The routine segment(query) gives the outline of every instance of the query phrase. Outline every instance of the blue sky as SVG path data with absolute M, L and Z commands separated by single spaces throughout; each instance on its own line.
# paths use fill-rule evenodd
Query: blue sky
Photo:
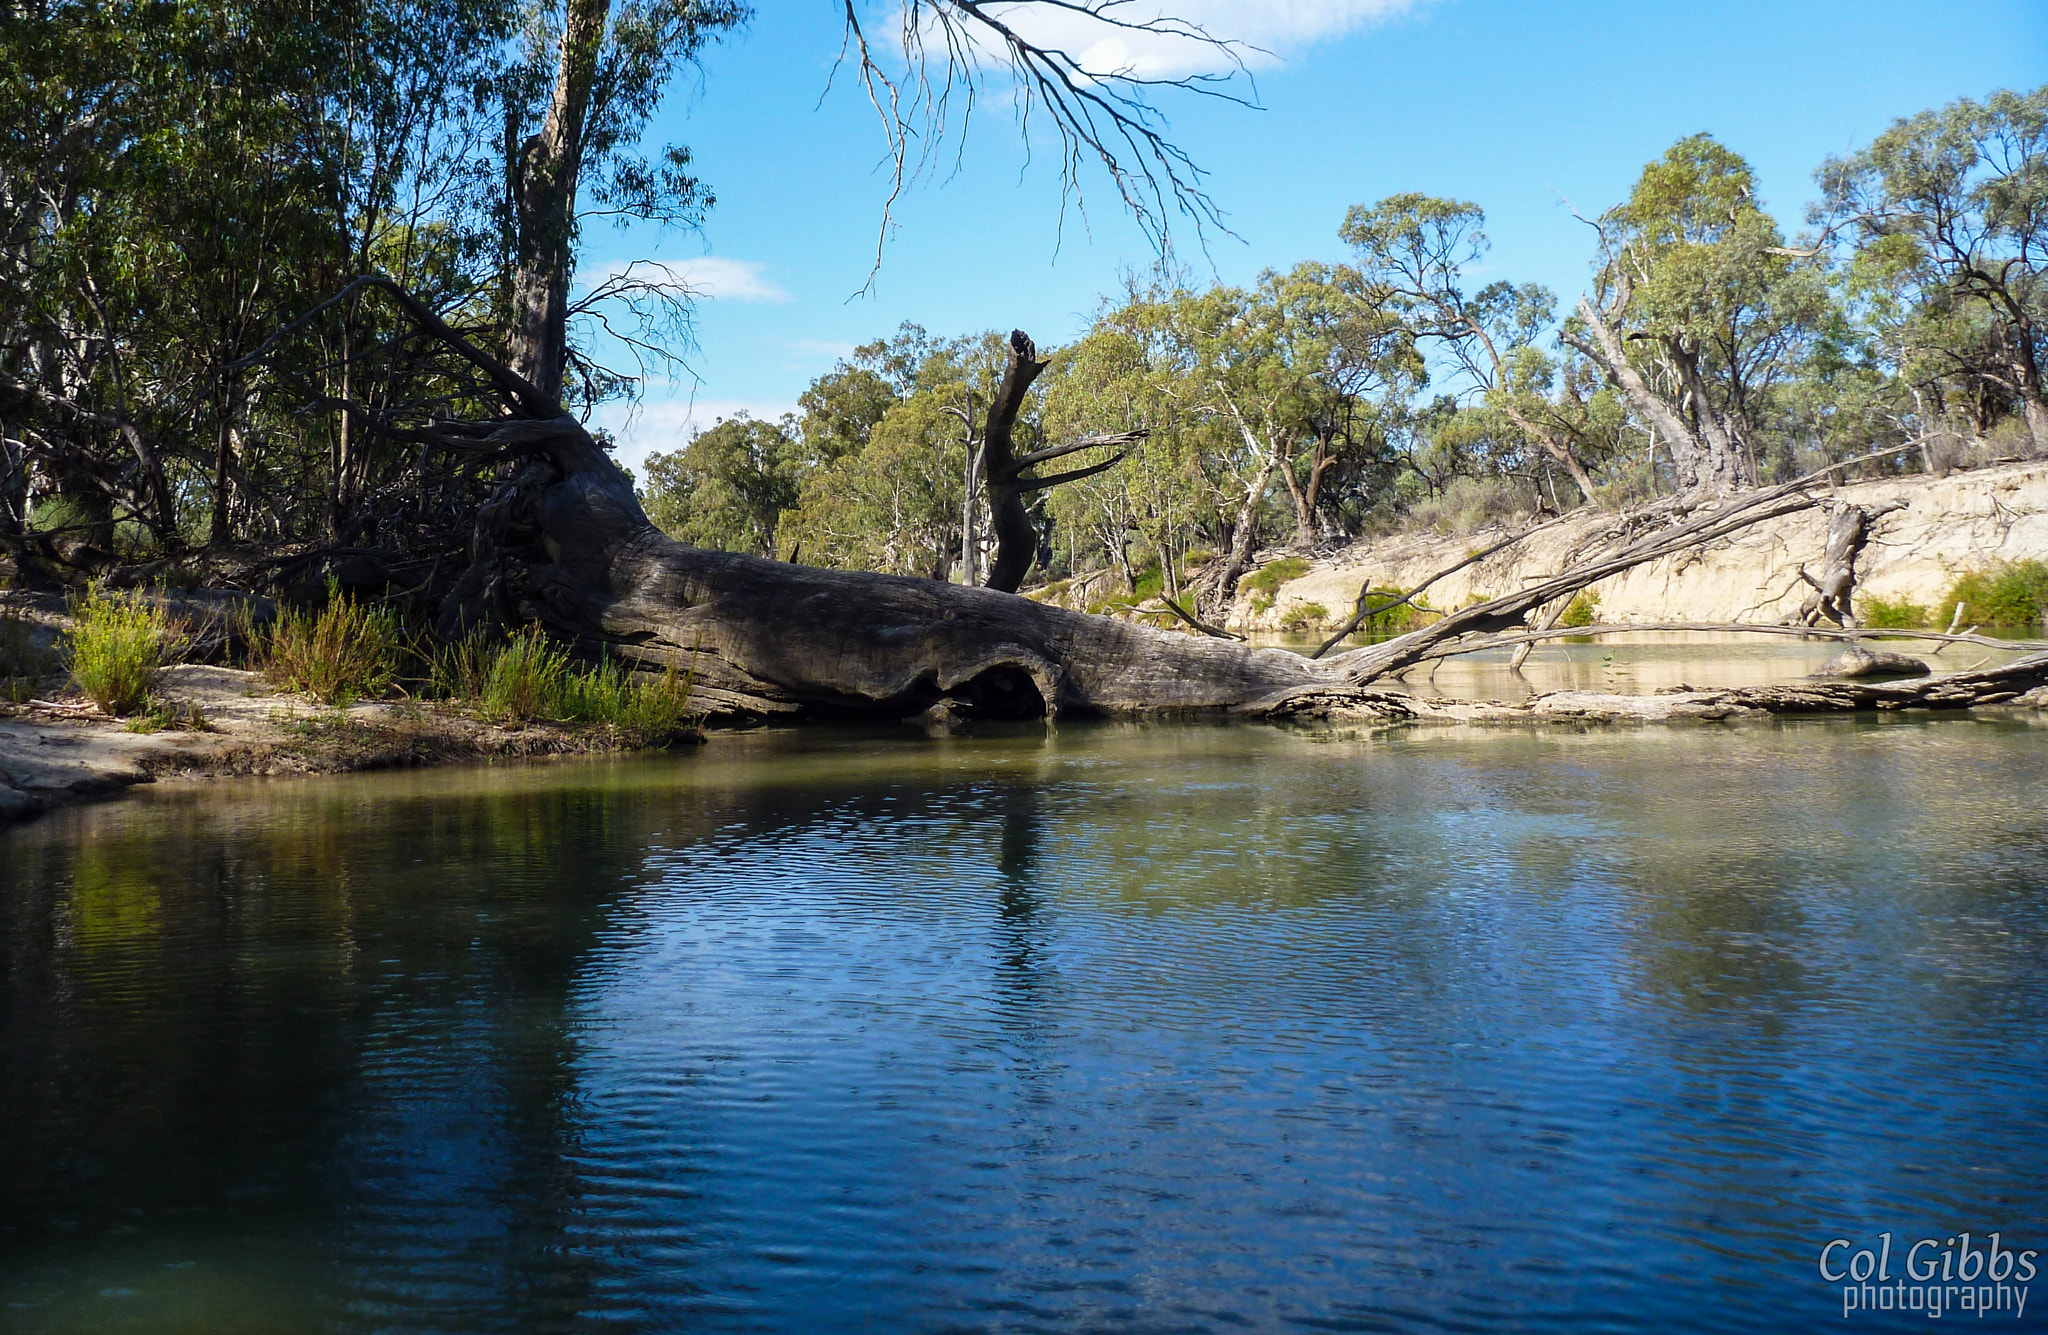
M 1545 282 L 1568 304 L 1586 282 L 1590 233 L 1559 204 L 1560 194 L 1588 216 L 1622 198 L 1641 167 L 1681 136 L 1706 130 L 1751 160 L 1767 205 L 1796 230 L 1821 158 L 1860 147 L 1896 117 L 1955 99 L 2048 82 L 2048 5 L 2039 0 L 1825 3 L 1513 3 L 1479 0 L 1152 0 L 1273 53 L 1254 57 L 1259 111 L 1166 92 L 1158 100 L 1238 237 L 1212 237 L 1205 261 L 1188 229 L 1177 240 L 1200 277 L 1246 283 L 1264 268 L 1345 256 L 1335 233 L 1347 207 L 1408 189 L 1469 199 L 1486 209 L 1493 246 L 1484 277 Z M 601 410 L 631 463 L 738 409 L 776 416 L 842 354 L 908 320 L 945 335 L 1020 326 L 1046 347 L 1072 340 L 1123 272 L 1149 267 L 1154 254 L 1100 177 L 1083 177 L 1086 216 L 1063 204 L 1055 159 L 1043 150 L 1029 160 L 1001 85 L 989 86 L 958 163 L 907 192 L 871 290 L 865 292 L 888 186 L 879 123 L 844 73 L 826 93 L 840 34 L 829 0 L 757 0 L 758 17 L 676 85 L 649 138 L 687 143 L 718 201 L 701 233 L 598 227 L 587 236 L 583 272 L 648 257 L 676 266 L 709 294 L 697 310 L 696 382 L 652 385 L 637 411 Z M 1154 48 L 1132 57 L 1171 67 L 1186 53 Z

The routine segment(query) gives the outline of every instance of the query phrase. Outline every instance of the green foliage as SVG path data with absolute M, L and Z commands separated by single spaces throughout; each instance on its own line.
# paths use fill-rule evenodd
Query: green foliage
M 1579 592 L 1567 606 L 1559 621 L 1559 625 L 1573 628 L 1591 626 L 1598 622 L 1599 593 L 1594 589 L 1588 588 Z
M 485 716 L 501 722 L 524 722 L 562 717 L 572 668 L 567 651 L 551 641 L 539 627 L 531 625 L 495 650 L 484 672 L 476 703 Z
M 1875 629 L 1914 629 L 1930 625 L 1930 617 L 1925 607 L 1906 598 L 1890 599 L 1878 596 L 1861 600 L 1860 619 L 1862 625 Z
M 115 595 L 96 588 L 72 608 L 74 623 L 69 646 L 69 670 L 79 690 L 109 717 L 123 717 L 142 709 L 148 702 L 172 645 L 171 629 L 160 607 L 140 595 Z
M 435 699 L 454 701 L 474 700 L 482 695 L 497 653 L 497 648 L 482 631 L 472 631 L 454 642 L 435 645 L 424 654 L 428 674 L 427 691 Z
M 692 678 L 671 668 L 660 674 L 639 673 L 612 659 L 588 667 L 580 666 L 564 648 L 551 642 L 538 627 L 529 626 L 490 653 L 482 665 L 475 703 L 485 716 L 507 724 L 546 721 L 605 725 L 637 745 L 661 745 L 690 725 Z
M 1854 332 L 1871 365 L 1890 374 L 1890 404 L 1917 417 L 1922 441 L 1958 428 L 1965 437 L 1990 434 L 1992 405 L 2042 400 L 2045 388 L 2039 349 L 2048 337 L 2048 254 L 2041 245 L 2048 213 L 2048 86 L 2028 92 L 2000 91 L 1981 102 L 1967 98 L 1896 121 L 1863 151 L 1824 162 L 1816 175 L 1824 194 L 1814 216 L 1850 242 L 1844 281 Z M 2048 415 L 2035 409 L 2025 452 L 2048 456 Z
M 1400 602 L 1406 591 L 1390 586 L 1369 588 L 1362 598 L 1368 613 L 1358 629 L 1370 635 L 1396 635 L 1405 633 L 1425 623 L 1429 617 L 1436 615 L 1422 600 Z
M 1306 559 L 1291 556 L 1280 558 L 1265 565 L 1240 580 L 1239 588 L 1250 593 L 1270 597 L 1276 594 L 1280 586 L 1306 575 L 1311 567 Z
M 198 704 L 177 704 L 158 700 L 151 703 L 128 719 L 124 726 L 126 731 L 139 734 L 152 734 L 172 729 L 197 732 L 209 732 L 218 731 Z
M 1987 569 L 1960 574 L 1944 597 L 1942 606 L 1964 605 L 1964 622 L 1996 627 L 2031 627 L 2048 618 L 2048 564 L 2036 559 L 1998 563 Z
M 645 463 L 645 482 L 639 495 L 650 519 L 673 538 L 694 546 L 766 556 L 777 556 L 777 529 L 782 513 L 797 501 L 800 472 L 798 447 L 788 418 L 781 425 L 756 421 L 741 413 L 696 436 L 682 452 L 650 454 Z
M 381 697 L 396 681 L 407 660 L 405 638 L 395 615 L 345 596 L 330 582 L 326 604 L 316 611 L 283 609 L 269 626 L 257 629 L 249 636 L 252 664 L 278 686 L 306 693 L 327 706 L 344 708 L 360 699 Z

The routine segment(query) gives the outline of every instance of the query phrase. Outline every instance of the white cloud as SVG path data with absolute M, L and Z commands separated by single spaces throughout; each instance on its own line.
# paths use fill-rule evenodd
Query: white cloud
M 1427 0 L 1134 0 L 1111 11 L 1125 24 L 1140 24 L 1159 19 L 1197 28 L 1212 38 L 1239 43 L 1237 54 L 1248 68 L 1263 68 L 1319 41 L 1347 35 L 1415 9 Z M 1142 32 L 1106 23 L 1072 10 L 1035 6 L 1006 11 L 1002 17 L 1032 42 L 1073 52 L 1084 71 L 1097 76 L 1127 74 L 1142 78 L 1171 78 L 1194 74 L 1227 73 L 1234 68 L 1230 59 L 1209 43 L 1170 31 Z
M 767 266 L 760 262 L 717 256 L 703 256 L 673 261 L 634 260 L 613 262 L 579 275 L 579 289 L 586 294 L 638 267 L 639 276 L 683 284 L 701 299 L 780 303 L 791 300 L 791 294 L 766 276 Z
M 798 404 L 784 401 L 712 399 L 669 399 L 637 403 L 613 403 L 600 406 L 592 415 L 589 426 L 608 430 L 619 444 L 614 457 L 639 474 L 647 454 L 682 449 L 696 433 L 743 412 L 758 420 L 778 421 L 784 414 L 798 412 Z

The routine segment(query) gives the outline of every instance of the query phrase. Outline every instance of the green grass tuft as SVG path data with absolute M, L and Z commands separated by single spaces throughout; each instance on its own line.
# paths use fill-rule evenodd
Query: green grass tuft
M 1559 625 L 1573 628 L 1590 626 L 1597 623 L 1599 596 L 1596 590 L 1586 589 L 1579 592 L 1568 605 L 1560 620 Z
M 252 663 L 271 681 L 288 689 L 304 692 L 327 706 L 344 708 L 358 700 L 382 696 L 399 677 L 407 649 L 396 617 L 387 611 L 356 602 L 330 585 L 328 603 L 317 612 L 282 609 L 273 624 L 250 635 Z
M 1239 583 L 1240 590 L 1248 591 L 1256 597 L 1264 597 L 1268 608 L 1281 585 L 1306 575 L 1311 567 L 1307 560 L 1297 557 L 1284 557 L 1267 564 L 1251 574 L 1243 577 Z
M 1329 616 L 1328 609 L 1320 603 L 1303 603 L 1289 607 L 1283 615 L 1281 624 L 1284 629 L 1297 632 L 1322 628 Z
M 1372 612 L 1360 625 L 1360 630 L 1368 635 L 1381 634 L 1403 634 L 1423 624 L 1426 619 L 1438 614 L 1419 601 L 1387 607 L 1405 596 L 1405 591 L 1391 586 L 1370 588 L 1363 597 L 1367 609 L 1384 608 L 1389 610 Z
M 636 745 L 661 745 L 692 726 L 691 677 L 672 668 L 659 675 L 635 671 L 622 662 L 609 659 L 588 667 L 580 666 L 565 649 L 549 641 L 539 627 L 531 625 L 500 646 L 486 647 L 479 641 L 456 646 L 448 668 L 436 674 L 458 690 L 466 680 L 479 683 L 473 693 L 484 716 L 506 723 L 545 721 L 605 725 Z
M 1860 621 L 1864 627 L 1875 629 L 1915 629 L 1927 626 L 1930 620 L 1926 607 L 1903 597 L 1895 599 L 1874 596 L 1862 601 Z

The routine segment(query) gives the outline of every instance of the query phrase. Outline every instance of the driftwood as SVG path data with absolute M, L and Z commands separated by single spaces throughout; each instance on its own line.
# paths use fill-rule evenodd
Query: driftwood
M 1623 722 L 1711 721 L 1763 715 L 1955 710 L 1993 705 L 2048 706 L 2048 653 L 2037 653 L 2005 665 L 1903 682 L 1812 682 L 1712 690 L 1677 687 L 1645 697 L 1570 691 L 1539 695 L 1522 702 L 1425 700 L 1385 690 L 1306 687 L 1236 708 L 1236 716 L 1267 721 L 1355 722 L 1379 724 L 1422 722 Z
M 1565 628 L 1535 628 L 1437 646 L 1415 656 L 1411 665 L 1552 640 L 1587 638 L 1624 634 L 1687 632 L 1694 633 L 1756 634 L 1804 639 L 1815 638 L 1854 641 L 1867 638 L 1906 639 L 1938 642 L 1942 648 L 1951 643 L 1963 643 L 2012 652 L 2037 653 L 2048 652 L 2048 642 L 2003 640 L 1972 633 L 1955 634 L 1897 629 L 1875 631 L 1739 622 L 1660 622 L 1602 624 Z
M 1797 573 L 1813 590 L 1793 619 L 1800 624 L 1812 626 L 1825 619 L 1839 626 L 1854 626 L 1853 594 L 1857 581 L 1856 561 L 1868 540 L 1870 526 L 1876 519 L 1905 507 L 1902 499 L 1871 509 L 1848 504 L 1830 504 L 1822 577 L 1815 579 L 1802 564 Z
M 1813 670 L 1808 676 L 1818 679 L 1861 679 L 1887 677 L 1926 676 L 1932 673 L 1932 667 L 1923 660 L 1906 655 L 1868 649 L 1852 645 Z

